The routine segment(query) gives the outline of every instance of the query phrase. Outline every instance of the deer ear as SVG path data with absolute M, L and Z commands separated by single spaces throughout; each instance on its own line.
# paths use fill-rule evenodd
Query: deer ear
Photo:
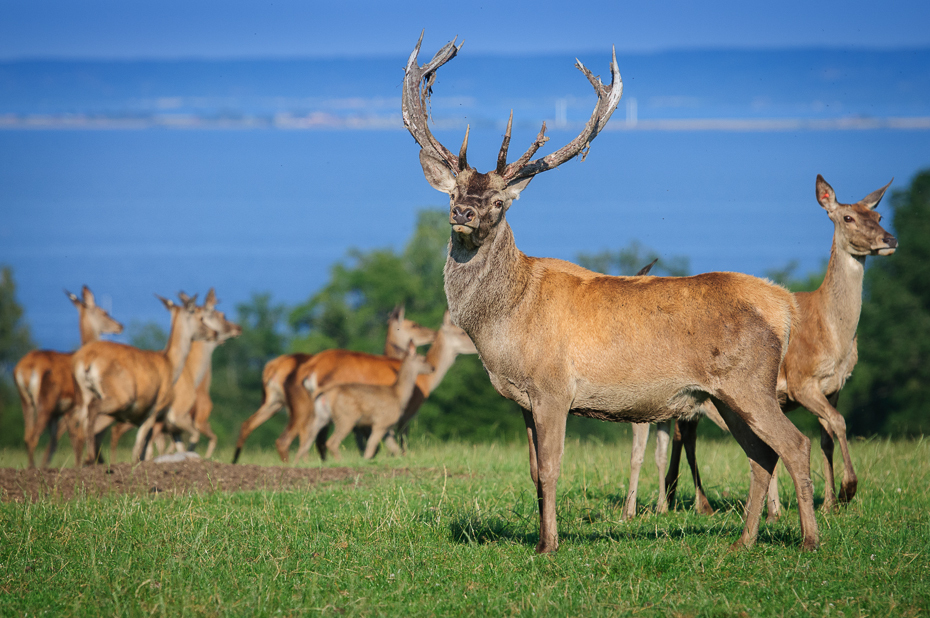
M 534 176 L 528 176 L 530 177 L 520 178 L 509 183 L 505 190 L 511 200 L 515 200 L 519 199 L 520 194 L 528 185 Z
M 443 318 L 443 325 L 446 326 L 453 325 L 450 313 L 447 309 L 444 313 Z
M 174 302 L 157 294 L 154 295 L 160 300 L 166 308 L 170 310 L 176 306 Z
M 877 207 L 883 197 L 884 194 L 894 179 L 893 179 L 883 187 L 871 193 L 860 201 L 859 203 L 869 209 L 872 210 Z
M 215 294 L 215 290 L 212 286 L 205 297 L 204 306 L 209 309 L 215 309 L 215 307 L 219 302 Z
M 835 193 L 832 187 L 826 182 L 822 176 L 818 174 L 816 182 L 816 197 L 821 206 L 828 212 L 832 212 L 836 209 L 838 205 L 835 198 Z
M 440 160 L 426 153 L 426 151 L 421 149 L 419 157 L 425 177 L 432 187 L 444 193 L 451 194 L 455 186 L 455 177 L 451 170 Z
M 69 299 L 75 306 L 79 308 L 83 306 L 83 301 L 74 294 L 64 289 L 65 294 L 67 295 Z
M 82 291 L 83 303 L 87 306 L 95 306 L 95 298 L 93 294 L 89 288 L 86 285 L 82 286 Z

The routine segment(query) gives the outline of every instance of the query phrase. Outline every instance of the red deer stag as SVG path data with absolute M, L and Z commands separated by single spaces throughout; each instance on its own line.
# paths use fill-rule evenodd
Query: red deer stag
M 339 446 L 355 427 L 369 427 L 370 431 L 363 457 L 371 460 L 388 430 L 398 424 L 412 396 L 418 376 L 433 373 L 433 367 L 422 357 L 417 355 L 415 344 L 411 341 L 407 347 L 394 381 L 391 385 L 356 383 L 334 384 L 316 391 L 314 398 L 314 420 L 310 434 L 315 437 L 331 421 L 334 425 L 334 430 L 325 445 L 336 460 L 340 459 Z M 396 456 L 400 454 L 399 448 L 395 445 L 389 446 Z
M 310 361 L 313 355 L 298 353 L 282 355 L 267 362 L 263 371 L 263 402 L 261 407 L 242 424 L 234 456 L 233 463 L 238 461 L 244 442 L 253 431 L 285 406 L 289 414 L 288 426 L 275 443 L 282 461 L 287 462 L 289 458 L 289 447 L 301 431 L 302 426 L 288 401 L 288 392 L 292 393 L 290 397 L 295 406 L 312 407 L 312 401 L 309 396 L 294 378 L 298 368 Z M 405 319 L 405 309 L 403 305 L 398 305 L 389 316 L 384 352 L 385 356 L 391 358 L 402 358 L 408 342 L 412 340 L 416 346 L 432 343 L 436 336 L 436 332 L 411 320 Z M 318 445 L 321 456 L 325 453 L 325 436 Z
M 90 461 L 95 460 L 99 447 L 96 431 L 98 415 L 107 415 L 120 422 L 129 422 L 140 427 L 133 451 L 133 461 L 142 459 L 154 423 L 160 420 L 174 400 L 174 385 L 181 376 L 193 341 L 214 339 L 217 333 L 205 325 L 192 299 L 180 306 L 170 300 L 158 297 L 171 313 L 171 326 L 167 347 L 162 351 L 149 351 L 118 343 L 97 341 L 84 346 L 73 356 L 74 378 L 81 392 L 82 402 L 76 421 L 83 423 Z
M 25 425 L 25 438 L 29 467 L 35 467 L 34 453 L 43 432 L 48 428 L 50 433 L 50 441 L 43 457 L 42 467 L 47 466 L 56 449 L 59 436 L 58 422 L 64 418 L 69 431 L 74 451 L 78 453 L 77 445 L 83 438 L 78 428 L 70 422 L 71 412 L 78 404 L 79 391 L 75 387 L 71 368 L 73 353 L 64 353 L 37 349 L 25 355 L 14 368 L 14 377 L 22 403 Z M 99 340 L 102 334 L 121 334 L 124 327 L 95 303 L 94 295 L 86 285 L 82 287 L 82 299 L 69 292 L 65 292 L 79 312 L 79 326 L 82 345 Z M 80 454 L 75 464 L 80 465 Z
M 297 456 L 298 460 L 309 450 L 315 438 L 320 442 L 325 440 L 325 431 L 320 432 L 324 425 L 314 430 L 314 410 L 312 406 L 313 396 L 320 390 L 336 384 L 349 383 L 361 383 L 379 385 L 389 385 L 394 383 L 401 364 L 400 360 L 357 352 L 341 350 L 323 351 L 297 370 L 295 382 L 303 392 L 298 399 L 291 398 L 292 392 L 288 392 L 289 397 L 288 404 L 302 429 L 302 444 Z M 464 331 L 453 324 L 449 315 L 445 311 L 442 324 L 432 345 L 426 355 L 426 361 L 435 370 L 430 374 L 418 375 L 413 393 L 397 426 L 397 433 L 403 435 L 412 420 L 427 397 L 438 387 L 459 354 L 477 354 L 476 348 Z M 396 454 L 400 450 L 390 432 L 384 441 L 391 452 Z M 304 401 L 311 401 L 311 407 L 307 408 Z
M 451 239 L 445 270 L 445 290 L 453 321 L 472 338 L 496 390 L 524 407 L 530 457 L 530 473 L 537 490 L 540 515 L 540 554 L 557 550 L 556 497 L 568 413 L 619 422 L 658 422 L 687 414 L 708 399 L 713 401 L 750 460 L 752 474 L 744 530 L 734 546 L 751 546 L 756 538 L 766 490 L 778 457 L 782 457 L 796 485 L 804 549 L 819 545 L 809 472 L 810 441 L 781 413 L 775 393 L 777 375 L 798 310 L 790 293 L 766 281 L 738 273 L 711 273 L 683 278 L 580 276 L 520 253 L 504 215 L 536 174 L 556 167 L 585 151 L 614 111 L 623 90 L 615 55 L 611 63 L 612 84 L 607 88 L 579 62 L 577 66 L 594 86 L 599 101 L 581 134 L 564 147 L 538 160 L 530 160 L 545 141 L 545 123 L 530 149 L 514 163 L 506 163 L 512 116 L 494 170 L 479 174 L 466 161 L 467 136 L 457 157 L 436 140 L 428 130 L 428 100 L 437 69 L 458 53 L 454 41 L 444 46 L 425 67 L 417 64 L 422 34 L 406 66 L 402 97 L 404 123 L 421 147 L 420 161 L 429 184 L 450 196 Z
M 861 311 L 864 266 L 867 255 L 885 256 L 894 254 L 898 241 L 880 225 L 881 217 L 875 210 L 891 182 L 854 204 L 837 203 L 833 188 L 818 174 L 815 185 L 816 199 L 834 224 L 834 231 L 829 262 L 823 282 L 816 291 L 794 293 L 800 309 L 801 320 L 791 339 L 778 379 L 778 396 L 785 411 L 802 406 L 817 416 L 820 423 L 825 487 L 823 508 L 830 509 L 837 504 L 833 464 L 834 439 L 838 442 L 845 466 L 838 501 L 845 503 L 852 499 L 857 489 L 857 480 L 848 448 L 845 421 L 836 409 L 838 397 L 857 361 L 856 331 Z M 672 463 L 667 481 L 672 499 L 678 472 L 676 452 L 684 445 L 691 458 L 694 447 L 694 431 L 690 431 L 674 446 Z M 777 519 L 780 513 L 777 484 L 774 475 L 769 494 L 769 520 Z

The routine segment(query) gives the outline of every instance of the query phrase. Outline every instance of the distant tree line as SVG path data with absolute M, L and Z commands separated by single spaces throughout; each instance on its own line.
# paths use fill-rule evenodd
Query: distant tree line
M 431 328 L 439 327 L 446 306 L 442 278 L 449 232 L 446 212 L 428 209 L 419 213 L 412 237 L 402 249 L 350 250 L 346 259 L 332 266 L 328 283 L 299 306 L 289 308 L 274 302 L 269 294 L 257 294 L 231 311 L 243 328 L 242 336 L 224 343 L 214 355 L 214 427 L 224 444 L 234 439 L 241 422 L 261 405 L 261 372 L 266 361 L 287 352 L 314 353 L 331 347 L 382 353 L 388 315 L 397 304 L 405 304 L 407 317 Z M 912 436 L 930 432 L 926 401 L 930 401 L 930 287 L 925 282 L 930 280 L 930 170 L 918 174 L 907 189 L 894 192 L 886 209 L 900 244 L 893 257 L 867 260 L 863 308 L 859 328 L 859 362 L 840 399 L 839 408 L 847 418 L 850 434 Z M 479 441 L 524 439 L 523 420 L 515 404 L 495 393 L 477 356 L 460 357 L 440 386 L 423 406 L 412 430 L 413 436 Z M 22 421 L 18 399 L 10 379 L 12 366 L 32 345 L 9 267 L 0 273 L 0 444 L 17 445 L 22 439 Z M 620 250 L 578 255 L 578 262 L 589 269 L 610 274 L 631 275 L 659 256 L 636 242 Z M 572 417 L 569 434 L 607 440 L 626 433 L 622 426 Z M 815 289 L 823 279 L 823 270 L 797 279 L 795 262 L 767 274 L 794 291 Z M 165 332 L 158 325 L 133 323 L 128 330 L 133 343 L 150 349 L 164 346 Z M 660 258 L 651 274 L 682 277 L 690 271 L 686 257 Z M 270 444 L 284 425 L 269 421 L 252 436 L 255 443 Z M 790 415 L 804 430 L 815 431 L 816 419 L 802 411 Z

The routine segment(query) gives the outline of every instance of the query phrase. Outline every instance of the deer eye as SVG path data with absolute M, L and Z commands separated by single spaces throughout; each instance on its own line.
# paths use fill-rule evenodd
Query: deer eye
M 495 200 L 493 204 L 494 206 L 498 208 L 502 208 L 503 206 L 503 201 L 501 200 Z
M 848 215 L 844 216 L 844 221 L 848 223 L 850 223 L 854 221 L 854 218 L 851 216 Z

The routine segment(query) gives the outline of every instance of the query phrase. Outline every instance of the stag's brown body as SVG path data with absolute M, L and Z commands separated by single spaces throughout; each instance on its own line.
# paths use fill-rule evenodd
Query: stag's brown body
M 50 430 L 50 440 L 43 458 L 43 467 L 47 466 L 56 449 L 59 433 L 58 422 L 64 418 L 74 447 L 84 438 L 79 428 L 69 421 L 72 412 L 80 404 L 80 392 L 76 387 L 71 369 L 73 354 L 44 350 L 28 352 L 14 367 L 14 378 L 22 403 L 25 425 L 25 440 L 30 468 L 34 466 L 34 453 L 41 436 L 48 426 Z M 66 293 L 79 312 L 79 326 L 82 345 L 99 340 L 102 333 L 120 334 L 124 327 L 96 305 L 94 296 L 87 286 L 83 286 L 81 299 L 70 293 Z M 80 456 L 75 449 L 77 459 L 76 465 L 80 464 Z
M 468 133 L 457 158 L 428 132 L 427 100 L 437 69 L 459 50 L 450 42 L 425 66 L 417 65 L 418 43 L 406 66 L 403 99 L 404 122 L 421 147 L 420 162 L 431 186 L 450 195 L 451 240 L 445 270 L 445 291 L 453 321 L 471 336 L 496 390 L 523 406 L 529 444 L 531 476 L 537 490 L 540 514 L 540 553 L 558 548 L 555 496 L 564 445 L 566 419 L 569 412 L 611 421 L 654 422 L 691 413 L 696 406 L 712 400 L 749 458 L 752 472 L 745 527 L 737 545 L 750 546 L 756 538 L 766 489 L 778 458 L 782 457 L 796 485 L 804 548 L 818 546 L 809 468 L 810 441 L 782 414 L 774 391 L 779 369 L 798 312 L 791 293 L 768 282 L 741 274 L 714 273 L 684 278 L 579 276 L 569 267 L 552 268 L 550 262 L 527 257 L 518 250 L 505 213 L 536 174 L 555 167 L 585 151 L 614 111 L 623 90 L 615 55 L 611 67 L 612 80 L 609 88 L 578 63 L 598 94 L 598 104 L 581 134 L 565 147 L 536 161 L 529 161 L 544 141 L 545 125 L 527 153 L 508 165 L 509 124 L 495 170 L 482 175 L 466 162 Z

